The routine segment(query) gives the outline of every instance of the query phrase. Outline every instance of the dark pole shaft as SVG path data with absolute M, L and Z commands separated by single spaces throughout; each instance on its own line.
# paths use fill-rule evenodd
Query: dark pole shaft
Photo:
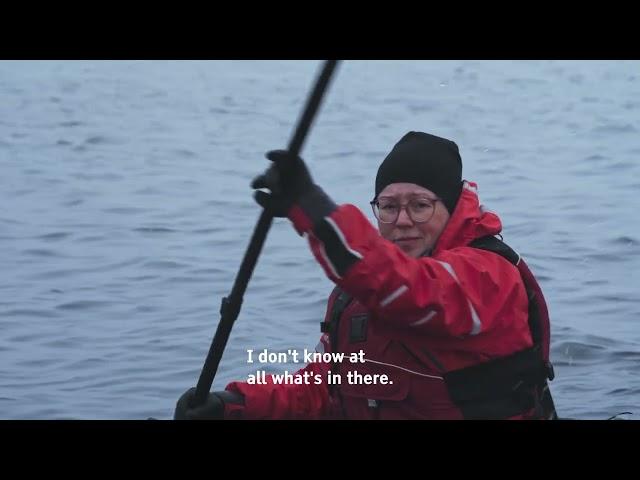
M 234 323 L 239 314 L 244 295 L 271 225 L 273 217 L 263 210 L 256 226 L 237 275 L 230 295 L 222 299 L 220 312 L 221 318 L 211 345 L 196 387 L 195 400 L 195 407 L 204 403 L 210 390 Z M 293 136 L 289 142 L 288 149 L 293 155 L 299 155 L 311 126 L 338 62 L 333 59 L 325 62 L 320 74 L 317 78 L 314 88 L 310 94 Z

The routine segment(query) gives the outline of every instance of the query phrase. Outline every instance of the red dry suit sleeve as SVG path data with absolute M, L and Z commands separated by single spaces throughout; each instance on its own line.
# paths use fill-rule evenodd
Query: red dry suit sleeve
M 322 362 L 311 362 L 293 375 L 302 375 L 306 372 L 310 373 L 310 384 L 274 384 L 272 375 L 267 375 L 267 385 L 248 384 L 247 382 L 231 382 L 225 390 L 242 394 L 244 398 L 244 406 L 235 406 L 225 409 L 225 418 L 260 419 L 322 419 L 329 411 L 329 395 L 326 376 L 331 364 Z M 321 384 L 314 384 L 314 375 L 321 375 Z
M 322 219 L 315 218 L 311 222 L 302 209 L 292 209 L 289 216 L 298 232 L 307 236 L 313 254 L 331 280 L 391 326 L 426 334 L 452 336 L 473 335 L 490 330 L 498 319 L 519 308 L 526 319 L 527 300 L 525 291 L 517 269 L 507 261 L 495 254 L 470 247 L 461 247 L 443 251 L 436 257 L 411 258 L 392 242 L 384 240 L 359 209 L 352 205 L 342 205 L 327 212 Z

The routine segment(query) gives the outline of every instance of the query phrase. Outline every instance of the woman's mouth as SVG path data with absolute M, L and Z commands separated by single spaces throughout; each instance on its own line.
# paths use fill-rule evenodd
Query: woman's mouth
M 401 246 L 404 245 L 409 245 L 415 242 L 420 240 L 420 237 L 400 237 L 402 238 L 395 239 L 394 242 L 395 243 Z

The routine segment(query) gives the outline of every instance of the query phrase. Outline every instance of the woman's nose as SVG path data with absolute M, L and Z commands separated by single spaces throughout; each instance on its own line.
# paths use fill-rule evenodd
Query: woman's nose
M 413 222 L 408 214 L 407 209 L 407 207 L 401 207 L 396 223 L 397 226 L 409 226 L 413 225 Z

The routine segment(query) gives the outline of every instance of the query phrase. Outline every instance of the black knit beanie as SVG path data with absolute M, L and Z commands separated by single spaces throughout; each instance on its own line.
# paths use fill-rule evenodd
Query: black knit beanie
M 376 198 L 385 187 L 394 183 L 414 183 L 430 190 L 442 199 L 450 214 L 454 210 L 462 188 L 462 163 L 457 144 L 452 141 L 422 132 L 409 132 L 396 144 L 379 167 L 376 178 L 375 187 L 375 194 Z

